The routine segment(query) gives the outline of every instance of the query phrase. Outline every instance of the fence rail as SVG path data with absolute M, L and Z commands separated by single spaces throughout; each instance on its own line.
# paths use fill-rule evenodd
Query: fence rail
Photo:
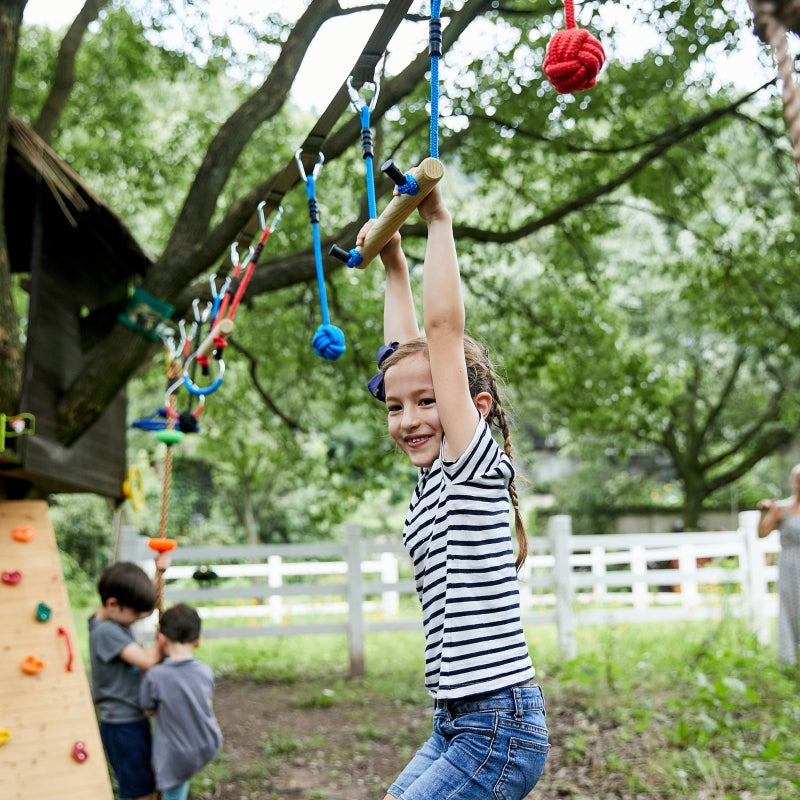
M 762 642 L 769 638 L 769 620 L 777 613 L 775 553 L 779 550 L 779 535 L 757 539 L 758 512 L 741 512 L 738 530 L 715 532 L 573 536 L 570 516 L 551 517 L 546 537 L 531 538 L 528 557 L 520 573 L 520 592 L 523 620 L 526 625 L 553 624 L 557 627 L 560 656 L 570 658 L 577 654 L 576 635 L 578 627 L 614 622 L 717 619 L 728 613 L 744 616 Z M 166 574 L 165 602 L 192 602 L 206 621 L 205 638 L 332 633 L 348 634 L 351 675 L 364 672 L 364 637 L 367 632 L 421 627 L 417 601 L 401 604 L 401 597 L 416 594 L 410 564 L 401 544 L 363 540 L 360 526 L 350 525 L 344 543 L 179 547 Z M 152 554 L 135 528 L 124 528 L 120 558 L 152 563 Z M 204 585 L 193 579 L 199 566 L 217 577 Z

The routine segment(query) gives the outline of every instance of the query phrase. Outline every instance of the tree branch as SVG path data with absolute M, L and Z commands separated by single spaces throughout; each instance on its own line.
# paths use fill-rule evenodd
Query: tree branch
M 290 430 L 306 433 L 307 431 L 298 421 L 287 416 L 260 383 L 257 372 L 258 368 L 258 359 L 254 354 L 239 343 L 231 338 L 230 345 L 244 356 L 248 362 L 248 368 L 254 388 L 268 409 L 282 420 Z
M 224 123 L 212 141 L 198 170 L 164 251 L 144 281 L 148 291 L 169 301 L 191 280 L 207 266 L 209 262 L 198 264 L 193 255 L 205 246 L 209 223 L 216 209 L 217 201 L 241 153 L 259 125 L 271 118 L 283 107 L 294 79 L 309 47 L 322 24 L 341 11 L 337 0 L 313 0 L 291 30 L 278 58 L 264 82 Z M 221 251 L 208 256 L 213 264 Z M 236 237 L 228 237 L 228 245 Z
M 61 43 L 49 93 L 33 126 L 33 130 L 47 143 L 51 143 L 53 133 L 74 86 L 76 53 L 89 26 L 98 16 L 101 9 L 107 4 L 109 0 L 87 0 L 68 30 Z

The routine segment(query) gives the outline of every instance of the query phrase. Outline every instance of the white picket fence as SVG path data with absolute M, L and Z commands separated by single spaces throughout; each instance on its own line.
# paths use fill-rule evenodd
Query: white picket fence
M 761 641 L 769 639 L 769 621 L 777 613 L 775 553 L 779 550 L 779 533 L 761 540 L 757 536 L 758 512 L 741 512 L 737 531 L 573 536 L 570 517 L 562 515 L 550 518 L 547 537 L 531 537 L 528 558 L 519 576 L 523 617 L 525 625 L 556 624 L 561 657 L 570 658 L 577 654 L 576 633 L 579 627 L 606 623 L 717 619 L 728 613 L 746 617 Z M 401 596 L 415 594 L 410 564 L 400 542 L 390 544 L 363 539 L 359 525 L 350 525 L 343 543 L 241 546 L 194 546 L 177 548 L 165 577 L 165 605 L 181 601 L 194 604 L 205 621 L 204 637 L 280 636 L 300 634 L 347 633 L 349 641 L 351 675 L 363 674 L 365 633 L 421 627 L 417 600 L 401 603 Z M 152 564 L 152 552 L 135 529 L 125 528 L 119 558 Z M 191 579 L 200 565 L 217 574 L 213 585 L 201 585 Z

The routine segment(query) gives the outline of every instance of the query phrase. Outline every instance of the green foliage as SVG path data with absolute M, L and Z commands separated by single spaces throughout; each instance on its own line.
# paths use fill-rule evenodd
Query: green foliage
M 107 501 L 95 495 L 57 495 L 52 498 L 49 513 L 59 549 L 62 553 L 62 560 L 68 585 L 82 593 L 97 580 L 111 559 L 112 527 L 112 513 Z
M 800 763 L 800 754 L 793 733 L 797 718 L 788 699 L 797 690 L 793 680 L 777 668 L 772 650 L 763 650 L 737 620 L 729 619 L 714 625 L 627 626 L 586 631 L 579 645 L 581 656 L 574 662 L 556 666 L 552 679 L 559 680 L 558 696 L 567 696 L 578 705 L 577 727 L 569 731 L 564 745 L 567 756 L 576 766 L 595 754 L 598 730 L 612 727 L 618 744 L 605 740 L 605 750 L 627 753 L 626 741 L 636 742 L 637 759 L 605 759 L 606 775 L 621 772 L 653 798 L 695 798 L 705 783 L 722 775 L 723 787 L 733 794 L 715 796 L 791 796 L 791 766 Z M 767 762 L 771 757 L 790 769 L 774 768 Z
M 591 526 L 602 527 L 606 507 L 647 501 L 669 483 L 689 525 L 705 503 L 757 500 L 764 481 L 747 476 L 766 456 L 790 440 L 800 418 L 796 263 L 798 230 L 793 170 L 780 105 L 771 88 L 734 107 L 743 94 L 711 59 L 735 48 L 737 33 L 750 25 L 739 6 L 707 0 L 655 1 L 626 8 L 623 23 L 601 3 L 580 10 L 612 56 L 591 92 L 557 96 L 541 74 L 545 47 L 564 20 L 553 7 L 493 8 L 480 20 L 482 43 L 460 42 L 443 58 L 441 143 L 447 166 L 447 194 L 456 222 L 470 330 L 489 344 L 506 380 L 518 461 L 535 467 L 534 442 L 544 436 L 556 439 L 587 465 L 569 486 L 556 487 L 564 506 Z M 207 401 L 199 435 L 177 447 L 169 509 L 174 536 L 191 542 L 201 515 L 204 536 L 219 540 L 295 541 L 332 536 L 339 522 L 359 512 L 389 521 L 405 503 L 413 477 L 388 443 L 381 412 L 365 390 L 379 344 L 382 276 L 378 265 L 364 272 L 328 271 L 331 320 L 345 331 L 348 353 L 336 364 L 322 363 L 309 346 L 321 314 L 313 280 L 247 297 L 239 314 L 224 387 Z M 163 251 L 209 142 L 275 63 L 292 21 L 277 13 L 219 23 L 208 3 L 117 1 L 105 9 L 85 37 L 76 66 L 76 83 L 55 134 L 55 148 L 124 219 L 139 240 L 156 255 Z M 214 200 L 215 220 L 290 157 L 315 117 L 288 107 L 260 125 Z M 429 86 L 423 81 L 376 122 L 380 158 L 390 155 L 405 166 L 425 156 Z M 51 31 L 24 25 L 13 102 L 23 120 L 35 120 L 53 73 L 58 40 Z M 362 215 L 363 175 L 357 148 L 325 163 L 318 190 L 324 234 Z M 300 190 L 285 197 L 283 222 L 268 242 L 259 270 L 279 269 L 278 257 L 305 251 L 311 261 L 307 205 Z M 132 519 L 151 533 L 160 521 L 163 451 L 148 434 L 130 433 L 130 460 L 143 470 L 148 507 Z M 133 419 L 163 405 L 163 367 L 158 364 L 129 386 Z M 417 290 L 424 229 L 412 219 L 403 232 Z
M 80 609 L 90 605 L 96 600 L 96 588 L 95 583 L 74 557 L 61 549 L 59 553 L 61 567 L 71 607 L 75 609 Z
M 573 797 L 594 797 L 595 786 L 621 787 L 657 800 L 691 800 L 713 790 L 713 797 L 791 797 L 795 791 L 800 751 L 795 733 L 797 676 L 782 672 L 775 663 L 773 647 L 763 648 L 738 620 L 727 618 L 722 621 L 593 627 L 579 631 L 579 658 L 568 662 L 558 661 L 555 631 L 548 626 L 528 630 L 528 639 L 547 704 L 552 737 L 551 764 L 538 791 Z M 398 707 L 418 707 L 423 717 L 430 703 L 423 689 L 423 641 L 420 633 L 391 632 L 367 636 L 367 677 L 359 681 L 346 679 L 347 645 L 345 637 L 287 637 L 269 644 L 248 639 L 229 644 L 221 640 L 204 640 L 201 657 L 232 681 L 250 675 L 284 685 L 286 702 L 297 713 L 322 709 L 348 717 L 377 697 Z M 306 747 L 321 748 L 326 744 L 274 732 L 262 738 L 267 763 Z M 351 746 L 368 750 L 370 742 L 404 734 L 391 730 L 392 722 L 361 719 Z M 420 742 L 397 740 L 409 756 Z M 261 656 L 270 664 L 266 671 L 258 666 Z M 323 662 L 321 671 L 313 658 L 318 651 Z

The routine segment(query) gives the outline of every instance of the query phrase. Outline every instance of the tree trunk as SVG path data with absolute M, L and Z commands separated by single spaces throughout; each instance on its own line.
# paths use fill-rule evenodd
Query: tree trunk
M 22 370 L 22 349 L 20 341 L 19 324 L 13 301 L 11 271 L 5 227 L 5 211 L 4 192 L 0 190 L 0 413 L 15 413 L 17 409 Z M 8 124 L 19 33 L 24 10 L 27 0 L 0 0 L 0 187 L 5 187 L 5 179 L 9 138 L 9 128 Z
M 253 505 L 253 498 L 252 493 L 247 487 L 243 494 L 243 513 L 245 530 L 247 535 L 247 543 L 251 545 L 257 545 L 261 543 L 259 533 L 257 529 L 255 515 Z

